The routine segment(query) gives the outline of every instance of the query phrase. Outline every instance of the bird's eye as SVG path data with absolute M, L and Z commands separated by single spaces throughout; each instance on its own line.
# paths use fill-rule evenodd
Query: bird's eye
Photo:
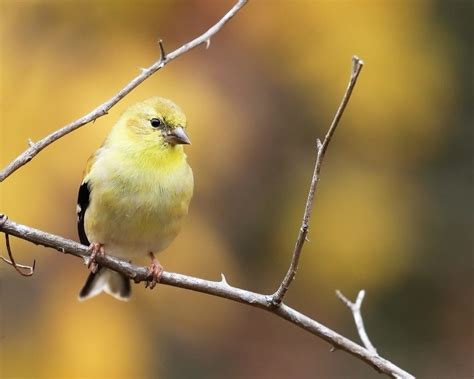
M 157 118 L 154 118 L 150 120 L 150 123 L 152 127 L 157 128 L 161 127 L 163 124 L 162 120 L 161 120 Z

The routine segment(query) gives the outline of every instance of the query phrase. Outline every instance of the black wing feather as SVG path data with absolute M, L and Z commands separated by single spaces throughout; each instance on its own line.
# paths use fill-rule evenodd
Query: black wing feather
M 81 243 L 89 247 L 90 243 L 85 231 L 84 220 L 86 211 L 90 202 L 90 196 L 91 190 L 88 182 L 83 182 L 79 189 L 77 204 L 77 222 L 79 238 Z M 109 277 L 109 292 L 115 297 L 121 300 L 129 300 L 131 293 L 131 287 L 129 278 L 121 273 L 114 273 L 115 277 Z M 88 277 L 86 282 L 79 295 L 79 299 L 84 300 L 90 297 L 99 294 L 93 292 L 99 289 L 99 293 L 104 290 L 104 284 L 99 281 L 100 276 L 104 274 L 109 270 L 99 266 L 97 272 L 91 272 Z M 110 288 L 110 284 L 112 284 L 112 288 Z
M 83 182 L 80 187 L 78 195 L 77 206 L 78 204 L 77 215 L 77 222 L 79 238 L 81 243 L 88 246 L 91 245 L 86 234 L 84 226 L 84 221 L 85 213 L 89 204 L 90 200 L 90 190 L 89 186 L 87 182 Z

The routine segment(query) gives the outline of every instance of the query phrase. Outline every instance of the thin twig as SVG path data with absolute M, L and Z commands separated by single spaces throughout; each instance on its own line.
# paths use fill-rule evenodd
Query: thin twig
M 361 307 L 365 294 L 365 290 L 360 290 L 357 297 L 355 304 L 349 300 L 338 290 L 336 290 L 336 294 L 339 299 L 350 309 L 353 315 L 354 321 L 360 338 L 364 345 L 368 350 L 374 354 L 378 354 L 376 349 L 371 342 L 366 331 L 361 313 Z
M 279 307 L 272 306 L 272 296 L 252 292 L 231 286 L 221 277 L 221 281 L 211 281 L 170 272 L 163 272 L 159 283 L 168 285 L 224 298 L 262 309 L 274 314 L 321 338 L 340 350 L 345 351 L 372 366 L 378 371 L 391 377 L 414 378 L 413 376 L 389 361 L 373 353 L 305 315 L 282 303 Z M 51 234 L 8 220 L 4 217 L 0 222 L 0 232 L 7 233 L 30 242 L 52 248 L 64 253 L 70 254 L 81 258 L 86 263 L 90 254 L 88 247 L 62 237 Z M 136 282 L 147 281 L 149 276 L 147 267 L 138 266 L 111 256 L 97 256 L 97 263 L 127 276 Z
M 9 238 L 9 234 L 5 233 L 5 243 L 8 255 L 10 259 L 9 260 L 0 255 L 0 257 L 3 261 L 10 265 L 14 267 L 17 272 L 21 275 L 27 277 L 32 276 L 34 273 L 36 262 L 36 260 L 33 261 L 33 265 L 31 266 L 19 264 L 15 262 L 11 249 Z M 23 272 L 22 269 L 24 269 L 28 270 L 27 272 Z
M 96 108 L 89 113 L 45 137 L 32 145 L 4 168 L 0 173 L 0 182 L 4 181 L 11 174 L 30 161 L 42 150 L 52 143 L 82 126 L 103 116 L 117 103 L 148 78 L 171 61 L 183 54 L 202 44 L 208 46 L 208 42 L 212 36 L 216 34 L 247 2 L 247 0 L 239 0 L 228 12 L 224 17 L 219 20 L 216 24 L 200 36 L 189 42 L 181 46 L 181 47 L 166 55 L 166 59 L 162 60 L 162 57 L 157 61 L 147 68 L 141 70 L 141 73 L 133 79 L 115 95 L 107 101 Z
M 161 54 L 160 61 L 163 62 L 165 61 L 167 57 L 164 47 L 163 40 L 161 39 L 159 40 L 160 54 Z
M 313 173 L 302 222 L 294 249 L 292 259 L 288 270 L 284 278 L 276 292 L 272 296 L 272 301 L 274 306 L 278 306 L 282 301 L 291 284 L 295 277 L 298 267 L 299 260 L 304 243 L 307 238 L 309 223 L 312 211 L 316 191 L 320 176 L 321 167 L 327 148 L 344 112 L 363 66 L 364 62 L 356 56 L 352 57 L 352 65 L 351 76 L 348 85 L 338 109 L 322 143 L 318 138 L 316 141 L 317 155 Z

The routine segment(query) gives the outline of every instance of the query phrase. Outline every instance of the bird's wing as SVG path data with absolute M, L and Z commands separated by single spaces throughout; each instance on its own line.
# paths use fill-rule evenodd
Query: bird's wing
M 89 204 L 90 196 L 90 190 L 88 182 L 84 181 L 81 185 L 79 189 L 77 204 L 77 224 L 79 237 L 81 243 L 85 245 L 89 245 L 90 243 L 87 237 L 84 226 L 84 221 L 85 213 Z
M 90 171 L 97 158 L 98 152 L 96 152 L 88 160 L 84 174 L 84 179 L 79 189 L 77 203 L 77 224 L 79 237 L 82 244 L 86 245 L 90 245 L 88 238 L 85 231 L 84 222 L 85 214 L 90 202 L 91 188 L 87 178 Z

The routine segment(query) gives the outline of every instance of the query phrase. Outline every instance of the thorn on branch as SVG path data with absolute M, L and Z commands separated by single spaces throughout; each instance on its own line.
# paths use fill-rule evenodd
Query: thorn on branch
M 161 38 L 158 43 L 159 43 L 161 58 L 160 56 L 160 61 L 162 62 L 166 61 L 167 56 L 164 47 L 163 41 Z
M 206 43 L 205 48 L 205 49 L 209 49 L 209 48 L 211 44 L 211 39 L 209 38 L 204 42 Z
M 28 141 L 28 146 L 31 147 L 35 146 L 34 145 L 34 143 L 31 138 L 28 138 L 27 143 Z
M 10 244 L 9 238 L 9 234 L 5 233 L 5 243 L 8 255 L 10 259 L 9 260 L 0 255 L 0 257 L 3 261 L 10 265 L 14 267 L 17 272 L 21 275 L 27 277 L 32 276 L 34 273 L 36 262 L 36 260 L 33 261 L 33 265 L 31 266 L 19 264 L 16 263 L 13 257 Z M 6 221 L 6 216 L 2 215 L 1 215 L 0 219 L 2 223 Z M 27 270 L 26 272 L 22 271 L 23 270 Z
M 225 275 L 222 272 L 221 275 L 221 283 L 227 286 L 230 286 L 226 279 Z

